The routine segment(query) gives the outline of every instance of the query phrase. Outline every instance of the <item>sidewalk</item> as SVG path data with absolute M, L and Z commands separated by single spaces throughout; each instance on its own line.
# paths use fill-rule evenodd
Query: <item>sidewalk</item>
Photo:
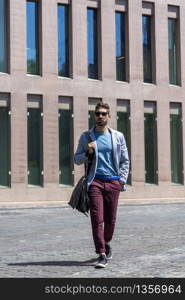
M 58 207 L 69 207 L 67 201 L 33 201 L 35 202 L 21 201 L 17 202 L 13 201 L 9 202 L 11 201 L 0 201 L 0 209 L 7 208 L 15 208 L 13 209 L 22 208 L 38 208 Z M 123 205 L 137 204 L 135 205 L 142 204 L 157 204 L 162 203 L 160 204 L 169 203 L 185 203 L 185 198 L 160 198 L 140 199 L 136 199 L 138 198 L 133 199 L 129 199 L 125 198 L 127 199 L 119 199 L 119 204 Z
M 85 216 L 65 205 L 46 206 L 34 207 L 31 205 L 26 207 L 14 206 L 5 207 L 1 206 L 0 211 L 0 278 L 11 277 L 48 278 L 81 277 L 85 278 L 102 277 L 185 277 L 185 202 L 181 201 L 176 201 L 169 203 L 159 203 L 139 203 L 135 202 L 122 204 L 119 204 L 117 222 L 114 237 L 112 243 L 113 257 L 106 269 L 95 269 L 93 265 L 96 257 L 91 233 L 90 218 Z

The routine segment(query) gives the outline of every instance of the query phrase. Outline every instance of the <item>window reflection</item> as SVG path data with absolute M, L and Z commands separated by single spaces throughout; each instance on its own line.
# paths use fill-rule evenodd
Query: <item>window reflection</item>
M 94 79 L 98 79 L 98 34 L 97 29 L 98 31 L 97 20 L 97 11 L 98 10 L 89 8 L 87 11 L 88 25 L 88 78 Z
M 151 16 L 147 16 L 143 15 L 142 17 L 143 35 L 143 66 L 144 82 L 148 83 L 152 83 L 152 58 L 151 39 Z
M 174 183 L 183 184 L 183 150 L 182 129 L 182 112 L 181 105 L 171 103 L 170 106 L 170 136 L 171 156 L 171 181 Z
M 38 24 L 38 2 L 36 1 L 27 1 L 27 73 L 30 74 L 38 75 L 39 73 L 39 43 Z
M 66 5 L 58 5 L 58 75 L 64 77 L 70 77 L 69 62 L 69 7 Z
M 30 185 L 37 186 L 41 186 L 42 184 L 42 178 L 41 174 L 42 170 L 42 156 L 43 158 L 42 151 L 42 126 L 41 109 L 39 108 L 28 108 L 28 126 L 27 130 L 28 130 L 27 134 L 28 142 L 28 184 Z
M 125 17 L 124 13 L 120 12 L 116 12 L 115 20 L 116 22 L 116 80 L 121 81 L 126 81 L 126 38 Z
M 157 147 L 157 130 L 156 113 L 156 109 L 155 105 L 148 103 L 145 104 L 144 122 L 144 126 L 145 144 L 145 181 L 146 183 L 157 184 L 158 182 L 158 176 L 157 171 L 158 167 L 158 163 L 157 158 L 158 160 Z
M 8 107 L 0 107 L 0 186 L 9 186 L 10 184 L 10 177 L 9 173 L 10 167 L 10 121 L 8 111 Z
M 74 181 L 74 176 L 72 173 L 74 167 L 73 164 L 73 126 L 72 109 L 71 104 L 67 103 L 63 108 L 59 109 L 59 167 L 60 173 L 59 180 L 60 184 L 65 185 L 73 185 Z
M 123 101 L 119 101 L 118 99 L 118 105 L 117 110 L 118 108 L 117 115 L 117 130 L 123 133 L 126 141 L 128 151 L 130 162 L 130 171 L 131 169 L 131 138 L 130 119 L 130 104 L 127 100 Z M 129 184 L 131 184 L 131 174 L 129 171 L 129 174 L 127 182 Z
M 177 27 L 176 23 L 176 19 L 169 18 L 168 21 L 168 39 L 169 57 L 169 80 L 170 84 L 178 85 L 177 78 L 177 51 L 176 32 L 176 27 Z
M 6 72 L 8 72 L 7 49 L 8 51 L 7 42 L 7 1 L 5 0 L 0 0 L 0 72 L 8 73 Z

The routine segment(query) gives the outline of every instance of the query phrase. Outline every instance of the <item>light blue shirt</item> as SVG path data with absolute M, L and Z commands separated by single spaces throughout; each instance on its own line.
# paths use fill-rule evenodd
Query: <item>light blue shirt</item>
M 126 184 L 129 172 L 129 160 L 126 142 L 123 134 L 120 132 L 109 127 L 108 128 L 112 138 L 113 158 L 113 160 L 116 171 L 120 178 L 119 180 L 122 185 L 122 191 L 126 190 L 124 185 Z M 88 157 L 86 153 L 88 149 L 88 144 L 91 142 L 95 142 L 96 140 L 94 131 L 94 127 L 89 130 L 82 133 L 80 137 L 76 151 L 74 155 L 74 163 L 78 165 L 84 164 L 88 161 Z M 88 190 L 95 177 L 96 172 L 97 168 L 98 158 L 98 150 L 96 146 L 95 148 L 95 155 L 89 172 L 87 178 L 87 190 Z
M 103 178 L 103 176 L 110 177 L 117 176 L 116 168 L 115 168 L 113 160 L 113 151 L 111 134 L 109 131 L 103 132 L 97 132 L 95 129 L 94 132 L 96 140 L 98 152 L 98 159 L 97 168 L 95 176 L 96 177 L 101 175 Z

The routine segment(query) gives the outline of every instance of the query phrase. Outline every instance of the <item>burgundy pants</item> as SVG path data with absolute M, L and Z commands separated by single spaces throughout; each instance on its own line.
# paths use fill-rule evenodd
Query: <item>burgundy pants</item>
M 94 179 L 90 186 L 88 194 L 90 198 L 90 214 L 91 218 L 92 230 L 96 253 L 101 253 L 105 252 L 105 244 L 109 242 L 112 238 L 115 226 L 116 220 L 117 208 L 119 195 L 121 186 L 118 180 L 112 180 L 106 181 L 104 180 Z

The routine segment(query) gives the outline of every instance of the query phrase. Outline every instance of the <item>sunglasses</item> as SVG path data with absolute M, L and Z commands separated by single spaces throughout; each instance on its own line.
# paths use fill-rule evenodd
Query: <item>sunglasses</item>
M 100 115 L 105 116 L 109 113 L 107 112 L 95 112 L 95 114 L 98 118 Z

